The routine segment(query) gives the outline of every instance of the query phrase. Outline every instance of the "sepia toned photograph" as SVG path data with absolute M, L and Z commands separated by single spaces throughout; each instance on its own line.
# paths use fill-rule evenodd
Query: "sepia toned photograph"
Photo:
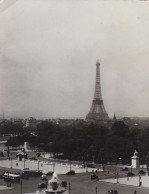
M 149 0 L 0 0 L 0 194 L 149 194 L 149 108 L 148 104 L 149 98 Z

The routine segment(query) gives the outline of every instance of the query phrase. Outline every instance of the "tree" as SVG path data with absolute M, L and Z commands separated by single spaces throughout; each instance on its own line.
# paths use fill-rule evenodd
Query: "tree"
M 112 135 L 115 135 L 123 137 L 128 137 L 130 134 L 129 128 L 124 122 L 120 121 L 116 122 L 112 125 L 111 132 Z
M 118 162 L 119 158 L 121 158 L 123 162 L 130 160 L 131 157 L 134 150 L 134 147 L 130 140 L 124 137 L 114 135 L 112 136 L 109 135 L 107 138 L 107 140 L 105 144 L 105 151 L 107 160 L 113 160 L 117 162 Z

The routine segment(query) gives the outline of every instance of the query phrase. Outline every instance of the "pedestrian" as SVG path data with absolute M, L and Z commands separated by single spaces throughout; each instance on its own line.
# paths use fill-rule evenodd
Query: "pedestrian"
M 140 188 L 142 186 L 142 182 L 140 180 L 139 184 Z

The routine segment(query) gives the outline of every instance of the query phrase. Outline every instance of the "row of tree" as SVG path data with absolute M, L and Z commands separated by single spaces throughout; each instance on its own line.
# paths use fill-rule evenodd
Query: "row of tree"
M 51 123 L 47 121 L 43 121 L 38 125 L 35 134 L 37 135 L 34 135 L 27 133 L 13 137 L 8 140 L 7 145 L 18 146 L 24 143 L 24 141 L 28 141 L 32 146 L 37 146 L 45 151 L 49 152 L 53 152 L 55 156 L 64 158 L 72 160 L 93 161 L 101 163 L 110 162 L 116 162 L 129 163 L 132 155 L 135 149 L 137 149 L 143 162 L 145 161 L 145 158 L 149 150 L 149 128 L 144 130 L 134 129 L 130 129 L 127 125 L 120 121 L 114 123 L 110 129 L 106 128 L 106 127 L 93 124 L 88 125 L 87 123 L 77 123 L 70 126 L 61 126 Z
M 15 135 L 23 133 L 23 124 L 24 123 L 20 122 L 15 123 L 10 121 L 5 121 L 4 119 L 4 121 L 0 123 L 0 134 L 4 136 L 9 135 Z

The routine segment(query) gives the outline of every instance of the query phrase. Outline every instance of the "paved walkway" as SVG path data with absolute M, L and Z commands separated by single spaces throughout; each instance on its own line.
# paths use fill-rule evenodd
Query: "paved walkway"
M 98 169 L 92 168 L 83 168 L 82 165 L 73 164 L 59 163 L 44 161 L 28 160 L 22 161 L 12 160 L 1 160 L 0 163 L 0 167 L 10 168 L 23 170 L 25 168 L 29 168 L 31 170 L 41 170 L 43 172 L 55 171 L 58 174 L 65 174 L 69 171 L 71 170 L 75 170 L 76 173 L 83 173 L 87 171 L 90 172 L 97 170 Z
M 130 185 L 135 186 L 139 186 L 139 176 L 134 176 L 136 177 L 132 177 L 126 178 L 128 177 L 122 178 L 118 178 L 118 182 L 119 184 Z M 140 180 L 142 184 L 141 183 L 141 187 L 145 187 L 149 188 L 149 176 L 141 176 L 141 179 Z M 103 179 L 101 180 L 100 181 L 111 183 L 117 183 L 117 179 Z

